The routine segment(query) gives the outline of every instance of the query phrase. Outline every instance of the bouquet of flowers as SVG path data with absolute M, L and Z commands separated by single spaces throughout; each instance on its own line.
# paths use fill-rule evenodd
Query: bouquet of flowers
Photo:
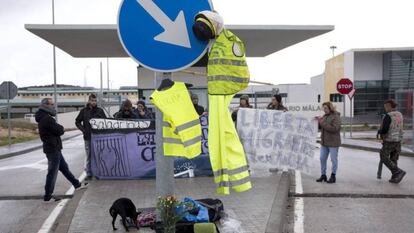
M 163 225 L 164 233 L 175 233 L 175 225 L 184 215 L 188 210 L 192 208 L 192 204 L 191 203 L 181 202 L 175 197 L 171 195 L 166 195 L 168 196 L 160 196 L 158 199 L 157 206 L 157 210 L 158 210 L 160 215 L 160 219 Z

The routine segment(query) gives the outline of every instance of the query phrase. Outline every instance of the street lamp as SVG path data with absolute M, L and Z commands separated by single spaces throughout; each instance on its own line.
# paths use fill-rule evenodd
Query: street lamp
M 332 49 L 332 57 L 336 56 L 334 54 L 335 49 L 336 49 L 338 48 L 334 45 L 333 45 L 331 46 L 330 47 L 331 51 Z
M 87 70 L 91 67 L 90 66 L 86 66 L 84 70 L 84 88 L 88 87 L 87 86 L 87 81 L 86 74 Z
M 84 86 L 83 91 L 86 91 L 87 84 L 86 71 L 91 67 L 87 66 L 86 66 L 84 70 Z M 84 101 L 86 102 L 86 94 L 84 97 Z

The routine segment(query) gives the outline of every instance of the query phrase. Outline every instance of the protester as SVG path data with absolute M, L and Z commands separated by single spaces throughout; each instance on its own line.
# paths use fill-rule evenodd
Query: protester
M 75 123 L 78 129 L 82 131 L 83 135 L 86 155 L 85 164 L 86 180 L 91 180 L 93 175 L 91 169 L 91 130 L 90 119 L 95 118 L 107 118 L 103 109 L 97 106 L 97 98 L 95 94 L 91 94 L 89 97 L 88 102 L 85 107 L 81 110 L 76 118 Z
M 53 193 L 58 173 L 59 170 L 65 177 L 77 190 L 79 189 L 86 188 L 88 184 L 81 184 L 79 180 L 74 177 L 69 168 L 61 152 L 62 148 L 62 142 L 60 136 L 64 135 L 64 130 L 63 126 L 59 125 L 53 117 L 56 113 L 53 100 L 50 98 L 44 98 L 41 102 L 39 109 L 35 115 L 35 119 L 38 124 L 39 135 L 43 143 L 43 150 L 46 155 L 48 162 L 48 170 L 46 178 L 45 190 L 45 194 L 43 198 L 44 202 L 55 201 L 59 201 L 60 199 L 52 195 Z
M 321 117 L 316 117 L 319 123 L 319 127 L 321 130 L 321 146 L 320 153 L 321 173 L 321 177 L 315 181 L 319 182 L 336 183 L 336 178 L 338 163 L 338 153 L 341 142 L 340 134 L 341 124 L 340 114 L 335 110 L 335 108 L 331 102 L 326 102 L 322 104 L 325 114 Z M 326 171 L 327 167 L 327 159 L 330 154 L 332 165 L 332 172 L 330 177 L 327 181 Z
M 138 118 L 138 117 L 133 108 L 132 105 L 131 101 L 129 99 L 125 99 L 127 100 L 123 101 L 122 105 L 120 109 L 117 113 L 114 114 L 114 118 L 119 119 L 134 119 Z
M 381 127 L 377 134 L 377 138 L 381 138 L 383 142 L 382 144 L 382 148 L 380 151 L 380 158 L 383 164 L 390 170 L 392 174 L 391 178 L 388 182 L 395 183 L 400 183 L 403 178 L 406 174 L 406 172 L 399 168 L 397 163 L 401 149 L 401 142 L 403 138 L 403 116 L 400 112 L 396 110 L 398 104 L 393 100 L 387 100 L 384 104 L 384 108 L 386 113 L 384 117 L 382 122 Z
M 203 115 L 205 112 L 204 107 L 200 105 L 198 105 L 198 100 L 199 102 L 198 96 L 195 94 L 191 94 L 191 98 L 195 109 L 199 116 Z
M 141 100 L 137 102 L 137 108 L 135 114 L 136 115 L 138 119 L 154 119 L 153 114 L 146 106 L 144 101 Z
M 237 122 L 237 118 L 238 110 L 241 108 L 254 108 L 250 105 L 249 100 L 249 96 L 247 95 L 242 95 L 240 98 L 239 106 L 233 111 L 231 116 L 234 122 Z
M 271 104 L 270 102 L 268 106 L 267 105 L 267 109 L 272 110 L 276 110 L 285 111 L 285 112 L 289 110 L 287 108 L 283 106 L 282 99 L 281 95 L 276 94 L 272 96 Z

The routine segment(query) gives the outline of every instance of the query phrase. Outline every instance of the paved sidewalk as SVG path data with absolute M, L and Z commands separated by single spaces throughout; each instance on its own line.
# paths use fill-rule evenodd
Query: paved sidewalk
M 182 199 L 187 196 L 195 199 L 202 198 L 218 198 L 223 201 L 225 211 L 235 213 L 237 220 L 241 221 L 243 232 L 248 233 L 261 233 L 265 232 L 267 222 L 271 212 L 273 202 L 281 176 L 280 174 L 274 174 L 270 173 L 265 177 L 252 177 L 253 190 L 242 193 L 233 193 L 228 196 L 220 196 L 215 193 L 215 185 L 211 177 L 207 177 L 176 179 L 175 186 L 176 193 L 178 198 Z M 73 218 L 68 232 L 73 233 L 79 233 L 83 232 L 94 233 L 112 233 L 111 218 L 108 211 L 113 201 L 121 197 L 127 197 L 132 199 L 137 208 L 143 208 L 154 207 L 156 201 L 155 184 L 155 180 L 104 181 L 100 180 L 92 182 L 80 201 Z M 120 222 L 118 217 L 116 224 L 119 233 L 125 231 Z M 141 228 L 138 232 L 154 232 L 147 228 Z M 130 229 L 131 232 L 137 232 L 137 229 Z
M 38 139 L 29 141 L 15 144 L 13 144 L 9 147 L 10 146 L 4 146 L 0 147 L 0 159 L 2 159 L 22 154 L 26 153 L 42 148 L 42 143 L 40 139 L 41 138 Z M 79 130 L 75 130 L 71 131 L 68 131 L 61 137 L 63 142 L 65 140 L 71 139 L 82 134 Z

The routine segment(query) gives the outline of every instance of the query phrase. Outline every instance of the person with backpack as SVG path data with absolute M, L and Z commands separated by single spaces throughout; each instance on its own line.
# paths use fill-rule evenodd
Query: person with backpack
M 406 172 L 398 167 L 398 163 L 397 163 L 401 149 L 401 142 L 403 138 L 403 115 L 398 111 L 396 109 L 398 105 L 394 100 L 387 100 L 384 104 L 384 108 L 386 113 L 381 124 L 381 127 L 377 134 L 377 138 L 381 138 L 383 142 L 381 147 L 380 154 L 381 162 L 390 170 L 392 174 L 391 178 L 388 182 L 399 184 L 403 178 L 406 174 Z

